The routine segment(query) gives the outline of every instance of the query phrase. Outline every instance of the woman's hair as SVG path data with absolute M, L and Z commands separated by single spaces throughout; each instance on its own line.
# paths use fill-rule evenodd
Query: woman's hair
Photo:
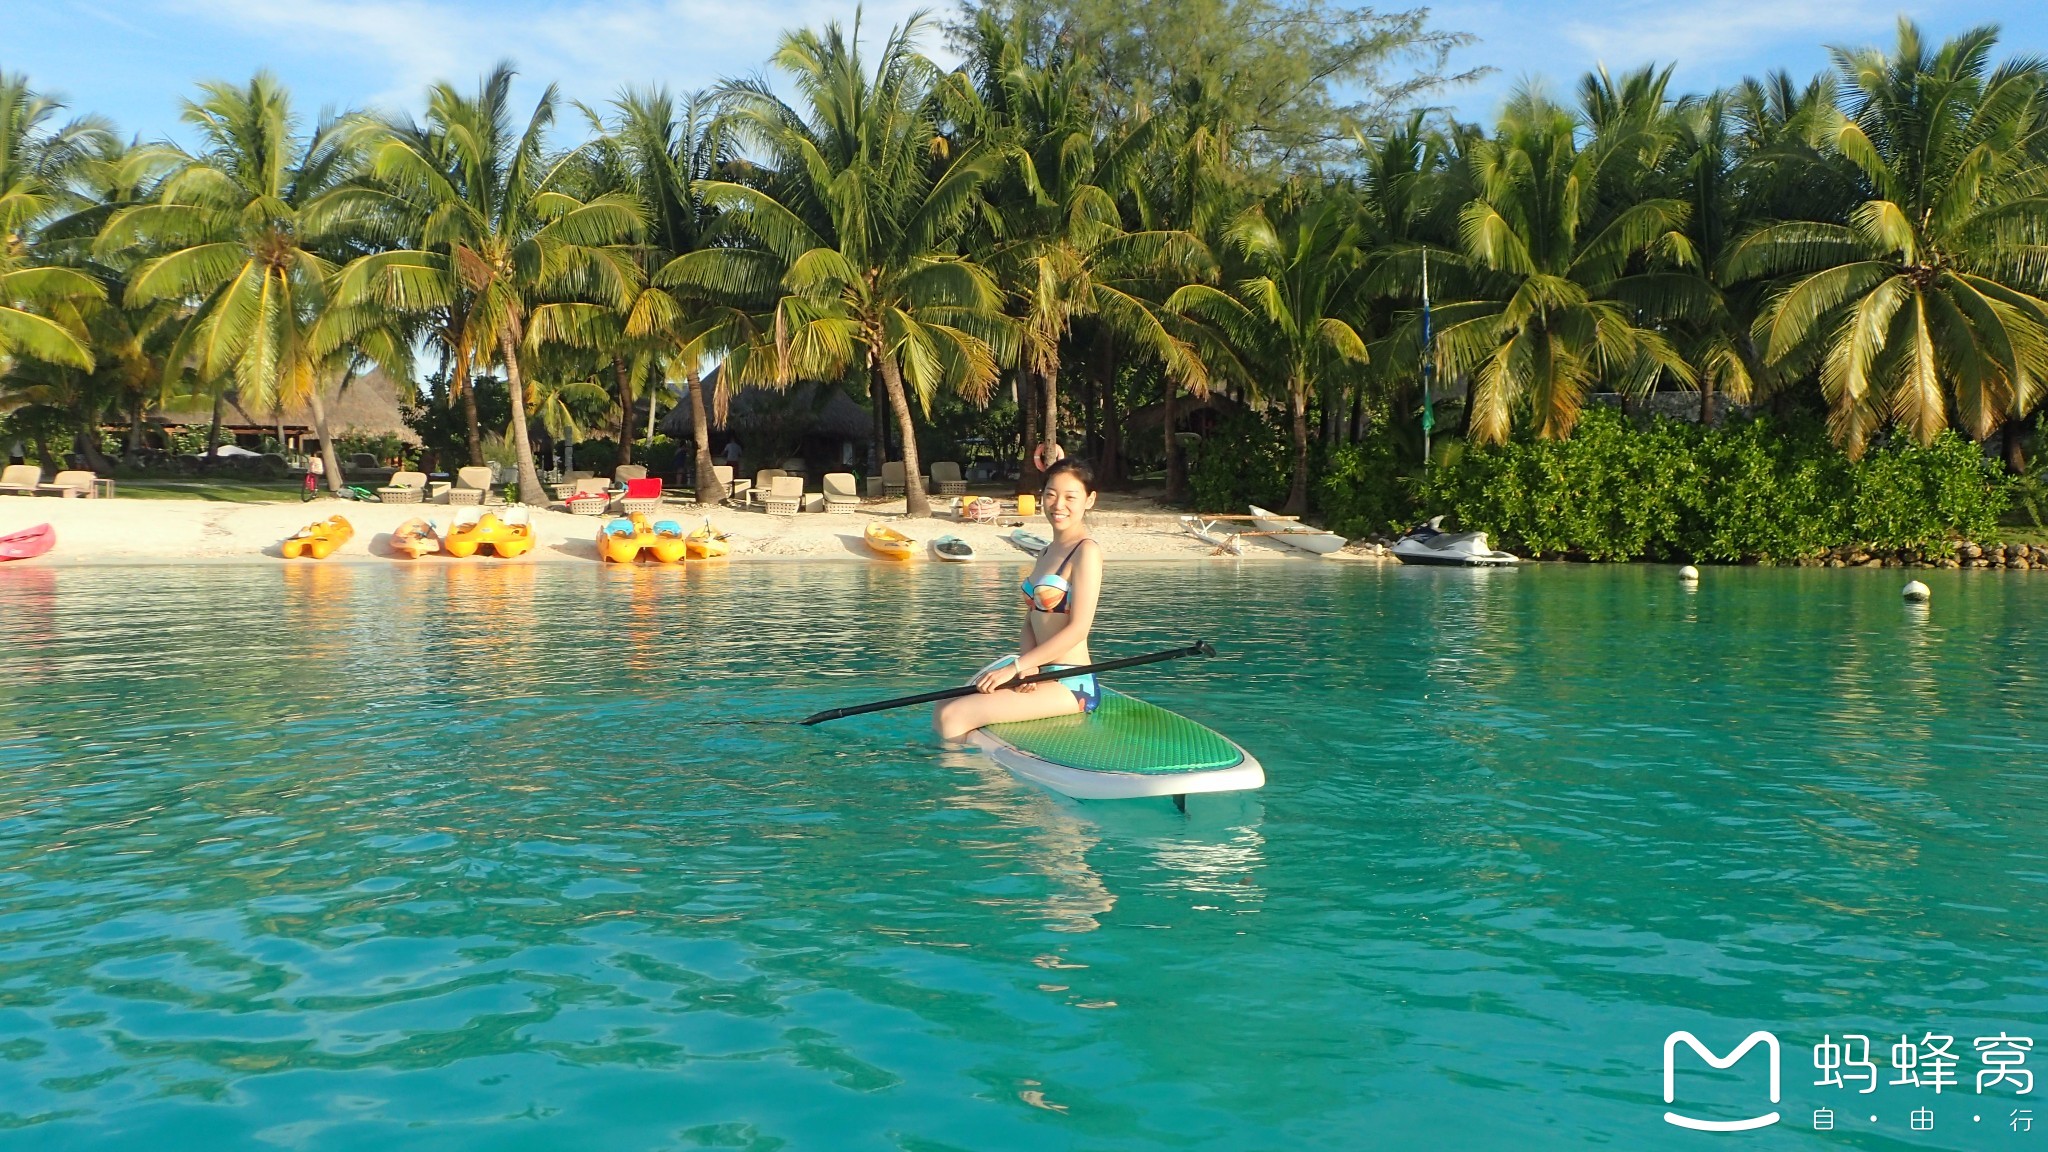
M 1083 460 L 1068 456 L 1056 462 L 1045 470 L 1045 484 L 1049 485 L 1053 478 L 1063 473 L 1071 475 L 1081 483 L 1085 493 L 1092 494 L 1097 492 L 1096 481 L 1092 467 Z

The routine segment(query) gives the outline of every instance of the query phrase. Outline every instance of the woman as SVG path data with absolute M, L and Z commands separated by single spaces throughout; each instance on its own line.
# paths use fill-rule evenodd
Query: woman
M 1017 656 L 981 674 L 975 681 L 976 694 L 944 701 L 934 711 L 934 725 L 942 739 L 953 740 L 987 724 L 1020 721 L 1093 711 L 1099 702 L 1099 691 L 1092 674 L 1008 689 L 1010 682 L 1033 674 L 1089 664 L 1088 637 L 1099 598 L 1101 583 L 1101 549 L 1088 533 L 1084 515 L 1097 501 L 1093 473 L 1083 461 L 1065 458 L 1051 465 L 1039 500 L 1055 535 L 1023 585 L 1026 613 Z

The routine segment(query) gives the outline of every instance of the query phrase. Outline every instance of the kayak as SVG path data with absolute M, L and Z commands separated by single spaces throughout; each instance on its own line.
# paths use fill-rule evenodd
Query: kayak
M 28 559 L 46 554 L 54 547 L 56 536 L 52 526 L 47 523 L 0 536 L 0 561 Z
M 1302 524 L 1294 518 L 1280 516 L 1257 506 L 1248 506 L 1254 522 L 1271 538 L 1300 549 L 1320 555 L 1334 552 L 1345 546 L 1346 541 L 1343 537 Z
M 879 523 L 870 523 L 865 530 L 864 537 L 868 546 L 879 555 L 890 560 L 909 560 L 915 552 L 915 542 L 905 535 Z
M 724 557 L 730 552 L 730 535 L 715 529 L 707 517 L 702 527 L 686 536 L 686 553 L 689 559 L 706 559 Z
M 1104 688 L 1096 711 L 1031 721 L 990 725 L 971 733 L 971 739 L 998 763 L 1025 778 L 1077 799 L 1119 799 L 1258 789 L 1265 783 L 1262 766 L 1245 749 L 1201 724 L 1156 705 Z
M 422 518 L 410 518 L 391 532 L 390 547 L 394 554 L 416 559 L 423 554 L 440 552 L 441 542 L 434 526 L 430 521 Z
M 970 544 L 956 536 L 944 535 L 932 541 L 932 550 L 939 559 L 952 562 L 968 562 L 976 558 L 976 552 Z

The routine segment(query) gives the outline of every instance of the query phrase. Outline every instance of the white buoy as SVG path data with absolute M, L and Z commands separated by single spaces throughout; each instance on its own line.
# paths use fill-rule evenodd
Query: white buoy
M 1912 603 L 1927 603 L 1931 597 L 1931 591 L 1927 585 L 1917 580 L 1907 582 L 1903 590 L 1903 596 L 1906 601 Z
M 1678 575 L 1681 582 L 1692 583 L 1697 582 L 1700 578 L 1700 574 L 1697 568 L 1691 565 L 1684 565 L 1679 571 Z

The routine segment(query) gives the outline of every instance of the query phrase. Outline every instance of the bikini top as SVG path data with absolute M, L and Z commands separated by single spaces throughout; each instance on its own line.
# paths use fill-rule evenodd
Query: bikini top
M 1080 547 L 1089 541 L 1085 539 L 1072 547 L 1055 571 L 1035 581 L 1027 577 L 1022 583 L 1022 589 L 1030 610 L 1064 614 L 1068 611 L 1068 603 L 1071 593 L 1071 586 L 1064 574 L 1073 561 Z

